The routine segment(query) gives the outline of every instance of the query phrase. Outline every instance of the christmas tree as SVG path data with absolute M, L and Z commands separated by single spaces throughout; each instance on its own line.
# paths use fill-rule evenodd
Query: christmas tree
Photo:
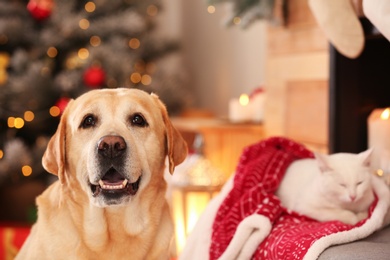
M 8 185 L 39 178 L 46 182 L 47 175 L 41 165 L 41 159 L 49 138 L 55 131 L 62 111 L 70 98 L 74 98 L 91 89 L 124 87 L 129 88 L 137 88 L 156 93 L 163 100 L 171 115 L 179 112 L 188 102 L 190 94 L 184 83 L 185 78 L 178 53 L 178 43 L 171 39 L 162 39 L 157 30 L 156 17 L 161 10 L 161 2 L 153 0 L 94 0 L 90 1 L 78 0 L 0 0 L 0 189 L 2 184 Z

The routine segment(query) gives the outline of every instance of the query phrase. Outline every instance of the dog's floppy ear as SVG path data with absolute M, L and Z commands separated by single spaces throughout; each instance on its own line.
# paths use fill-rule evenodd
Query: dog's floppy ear
M 61 183 L 64 183 L 65 179 L 64 173 L 65 169 L 64 170 L 65 160 L 65 153 L 66 147 L 65 148 L 66 131 L 67 112 L 69 110 L 66 108 L 63 113 L 61 117 L 60 122 L 57 129 L 55 133 L 51 138 L 42 159 L 42 164 L 45 170 L 53 174 L 58 176 Z M 68 103 L 67 108 L 73 101 L 73 99 Z
M 188 151 L 187 144 L 177 129 L 175 129 L 170 120 L 168 116 L 168 113 L 165 106 L 158 97 L 157 95 L 153 94 L 151 96 L 155 97 L 159 104 L 161 111 L 166 131 L 166 142 L 167 152 L 169 163 L 169 171 L 172 175 L 175 167 L 184 161 L 187 155 Z

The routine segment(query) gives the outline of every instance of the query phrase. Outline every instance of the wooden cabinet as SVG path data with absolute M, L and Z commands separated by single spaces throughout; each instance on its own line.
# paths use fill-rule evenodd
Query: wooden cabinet
M 262 124 L 234 124 L 222 119 L 186 118 L 173 118 L 172 123 L 183 135 L 191 149 L 196 134 L 201 134 L 203 138 L 204 142 L 203 152 L 205 157 L 210 160 L 213 165 L 223 171 L 229 177 L 235 170 L 241 154 L 244 148 L 261 140 L 265 137 L 264 129 Z

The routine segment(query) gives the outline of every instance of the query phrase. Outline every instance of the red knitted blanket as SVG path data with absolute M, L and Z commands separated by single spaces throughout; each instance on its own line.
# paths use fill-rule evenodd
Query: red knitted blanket
M 251 146 L 245 149 L 239 161 L 234 179 L 234 186 L 219 208 L 213 224 L 212 236 L 209 254 L 211 260 L 219 258 L 227 248 L 233 237 L 240 222 L 250 215 L 255 214 L 263 215 L 269 219 L 272 225 L 271 233 L 261 242 L 253 256 L 254 259 L 302 259 L 310 247 L 316 240 L 333 233 L 349 230 L 363 224 L 366 220 L 361 221 L 354 226 L 348 225 L 338 221 L 324 222 L 318 222 L 307 217 L 288 211 L 282 207 L 278 198 L 274 195 L 287 168 L 293 160 L 313 157 L 313 153 L 301 145 L 285 138 L 274 137 Z M 370 214 L 375 206 L 373 205 L 370 210 Z

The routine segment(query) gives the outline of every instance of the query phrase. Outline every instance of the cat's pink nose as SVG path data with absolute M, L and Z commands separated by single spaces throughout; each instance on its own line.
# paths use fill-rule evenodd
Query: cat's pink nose
M 352 200 L 353 202 L 356 198 L 356 196 L 354 195 L 350 195 L 351 202 Z

